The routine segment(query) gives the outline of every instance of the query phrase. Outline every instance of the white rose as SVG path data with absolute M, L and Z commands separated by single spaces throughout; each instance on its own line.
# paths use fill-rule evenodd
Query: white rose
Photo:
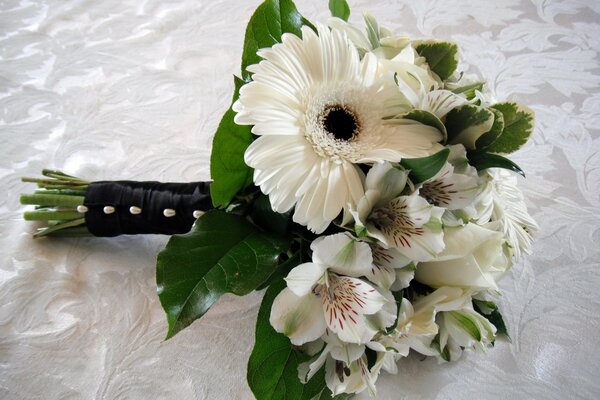
M 419 263 L 415 275 L 416 280 L 432 287 L 451 286 L 478 290 L 489 289 L 499 290 L 496 283 L 511 266 L 512 262 L 510 257 L 504 248 L 504 239 L 501 233 L 485 228 L 473 223 L 460 227 L 449 227 L 444 229 L 444 236 L 445 248 L 439 255 L 435 261 Z

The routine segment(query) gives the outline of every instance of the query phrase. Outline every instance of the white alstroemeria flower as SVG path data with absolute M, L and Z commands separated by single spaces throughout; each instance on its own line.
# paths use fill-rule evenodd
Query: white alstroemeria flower
M 478 202 L 480 214 L 478 218 L 478 223 L 482 224 L 488 228 L 502 232 L 512 249 L 516 261 L 521 258 L 522 253 L 530 254 L 533 242 L 533 235 L 538 231 L 539 227 L 528 212 L 523 195 L 517 185 L 517 175 L 504 169 L 493 168 L 486 170 L 483 176 L 486 181 L 485 189 L 479 197 Z
M 259 137 L 245 151 L 245 162 L 254 169 L 254 181 L 269 198 L 274 211 L 282 213 L 294 208 L 293 220 L 317 233 L 323 232 L 342 210 L 347 211 L 349 206 L 355 206 L 364 193 L 363 187 L 364 175 L 357 164 L 387 161 L 397 162 L 404 157 L 419 157 L 431 154 L 442 136 L 439 130 L 414 121 L 395 122 L 394 116 L 402 111 L 398 106 L 400 96 L 391 76 L 385 73 L 374 55 L 369 53 L 361 60 L 357 50 L 344 32 L 317 24 L 318 35 L 307 26 L 302 27 L 302 38 L 285 32 L 281 43 L 257 52 L 264 60 L 247 68 L 253 73 L 251 82 L 241 87 L 239 99 L 234 103 L 235 123 L 243 125 L 253 125 L 252 132 Z
M 385 249 L 377 244 L 370 244 L 373 257 L 373 264 L 371 270 L 365 275 L 370 281 L 383 288 L 388 289 L 392 288 L 396 291 L 409 286 L 409 282 L 413 279 L 415 269 L 410 259 L 406 257 L 394 248 Z
M 385 346 L 396 350 L 396 359 L 407 356 L 410 348 L 426 356 L 435 356 L 439 353 L 431 347 L 431 343 L 439 331 L 436 321 L 436 317 L 440 312 L 458 310 L 462 309 L 471 302 L 471 297 L 467 292 L 458 288 L 442 287 L 431 293 L 418 299 L 412 304 L 406 299 L 402 300 L 398 317 L 398 325 L 392 334 L 387 337 Z
M 468 164 L 464 146 L 460 145 L 448 146 L 451 150 L 451 154 L 446 163 L 436 175 L 422 183 L 418 188 L 420 196 L 424 197 L 430 204 L 453 211 L 471 208 L 481 190 L 480 179 L 476 169 Z
M 365 195 L 359 202 L 356 210 L 350 209 L 355 221 L 355 228 L 358 232 L 365 231 L 369 236 L 378 240 L 383 247 L 396 249 L 407 258 L 414 261 L 425 261 L 434 259 L 444 247 L 443 235 L 440 220 L 444 210 L 430 204 L 416 192 L 406 196 L 399 196 L 405 186 L 407 173 L 399 170 L 388 163 L 374 165 L 367 174 Z
M 371 52 L 381 59 L 392 59 L 405 47 L 410 44 L 410 39 L 406 36 L 393 36 L 390 30 L 379 25 L 374 17 L 366 11 L 363 15 L 365 25 L 364 29 L 355 25 L 336 17 L 329 18 L 327 22 L 328 26 L 345 32 L 362 55 L 366 53 Z
M 432 287 L 450 286 L 454 287 L 469 288 L 475 290 L 498 289 L 496 282 L 501 278 L 512 265 L 510 257 L 506 250 L 505 241 L 501 233 L 478 225 L 474 223 L 469 223 L 461 227 L 444 227 L 444 240 L 446 247 L 434 261 L 419 263 L 415 275 L 416 280 Z
M 460 358 L 463 349 L 470 348 L 481 351 L 485 351 L 487 347 L 493 344 L 495 340 L 496 327 L 488 321 L 485 317 L 473 310 L 471 302 L 459 310 L 442 312 L 438 314 L 437 322 L 439 326 L 439 343 L 440 353 L 439 358 L 449 361 L 454 361 Z
M 366 275 L 372 264 L 372 255 L 368 244 L 356 241 L 344 232 L 316 240 L 311 246 L 313 253 L 313 262 L 301 264 L 290 271 L 286 279 L 287 287 L 275 299 L 271 310 L 270 321 L 275 330 L 288 336 L 293 344 L 300 345 L 315 340 L 323 335 L 326 329 L 338 335 L 339 339 L 345 342 L 362 344 L 368 342 L 380 328 L 368 318 L 379 312 L 390 313 L 383 307 L 390 302 L 387 297 L 392 295 L 383 295 L 374 287 L 357 277 Z
M 441 119 L 454 108 L 469 102 L 465 97 L 448 90 L 440 89 L 438 81 L 431 77 L 431 73 L 422 67 L 415 69 L 409 66 L 416 61 L 416 52 L 412 47 L 408 46 L 391 62 L 389 68 L 394 71 L 395 81 L 407 103 L 414 109 L 426 111 L 431 113 Z

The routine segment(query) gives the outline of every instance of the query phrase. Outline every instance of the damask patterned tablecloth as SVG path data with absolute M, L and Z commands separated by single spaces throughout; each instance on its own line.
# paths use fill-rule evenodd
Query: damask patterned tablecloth
M 46 166 L 94 180 L 115 179 L 186 181 L 209 179 L 209 158 L 212 134 L 229 103 L 233 85 L 232 74 L 238 72 L 245 25 L 259 0 L 4 1 L 0 5 L 0 190 L 0 399 L 252 399 L 245 381 L 246 363 L 254 341 L 254 324 L 262 292 L 242 298 L 225 295 L 204 318 L 165 343 L 167 324 L 157 297 L 154 270 L 155 257 L 168 238 L 158 236 L 78 239 L 31 240 L 34 225 L 23 221 L 17 195 L 32 188 L 18 180 L 21 175 L 35 175 Z M 369 9 L 383 25 L 415 37 L 449 39 L 461 45 L 462 68 L 485 78 L 496 98 L 516 100 L 531 106 L 538 114 L 534 138 L 513 157 L 528 174 L 520 183 L 540 229 L 532 256 L 519 263 L 501 285 L 504 292 L 501 304 L 513 341 L 501 341 L 485 354 L 468 353 L 456 363 L 444 365 L 415 356 L 401 362 L 398 376 L 383 374 L 378 383 L 378 399 L 592 399 L 600 397 L 599 317 L 600 299 L 600 2 L 593 0 L 497 0 L 492 2 L 425 0 L 350 0 L 353 22 L 360 22 L 360 11 Z M 326 20 L 328 13 L 326 0 L 297 0 L 298 9 L 311 21 Z

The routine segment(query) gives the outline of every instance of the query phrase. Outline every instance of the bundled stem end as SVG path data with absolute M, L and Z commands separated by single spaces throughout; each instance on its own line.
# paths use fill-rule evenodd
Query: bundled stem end
M 86 181 L 76 177 L 68 175 L 60 171 L 45 169 L 41 172 L 44 178 L 22 178 L 22 182 L 36 183 L 38 188 L 34 193 L 20 195 L 20 203 L 24 205 L 34 205 L 34 210 L 24 211 L 24 219 L 28 221 L 43 221 L 48 225 L 38 229 L 33 238 L 48 236 L 77 237 L 90 235 L 85 223 L 84 215 L 78 211 L 77 207 L 83 205 L 87 188 L 91 182 Z

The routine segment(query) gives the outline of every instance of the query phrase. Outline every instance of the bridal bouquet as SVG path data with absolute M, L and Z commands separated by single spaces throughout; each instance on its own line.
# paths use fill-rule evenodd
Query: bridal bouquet
M 256 324 L 255 345 L 248 363 L 247 382 L 257 399 L 304 399 L 343 398 L 366 389 L 373 395 L 380 372 L 397 373 L 397 363 L 412 351 L 444 361 L 455 361 L 466 350 L 483 351 L 508 332 L 494 299 L 499 295 L 498 280 L 530 249 L 536 228 L 516 184 L 521 168 L 504 156 L 521 148 L 533 131 L 533 113 L 516 102 L 494 102 L 482 82 L 458 72 L 458 46 L 447 41 L 415 40 L 391 32 L 366 13 L 363 25 L 348 24 L 349 8 L 344 0 L 328 2 L 333 16 L 324 24 L 313 24 L 300 15 L 291 0 L 266 0 L 253 14 L 246 31 L 240 78 L 236 77 L 232 108 L 225 113 L 214 138 L 211 160 L 212 183 L 164 184 L 153 182 L 89 182 L 55 171 L 45 171 L 46 179 L 35 180 L 43 189 L 22 198 L 23 202 L 40 206 L 25 217 L 51 221 L 38 235 L 175 233 L 157 259 L 158 294 L 168 318 L 168 339 L 200 317 L 225 293 L 243 295 L 266 288 Z

